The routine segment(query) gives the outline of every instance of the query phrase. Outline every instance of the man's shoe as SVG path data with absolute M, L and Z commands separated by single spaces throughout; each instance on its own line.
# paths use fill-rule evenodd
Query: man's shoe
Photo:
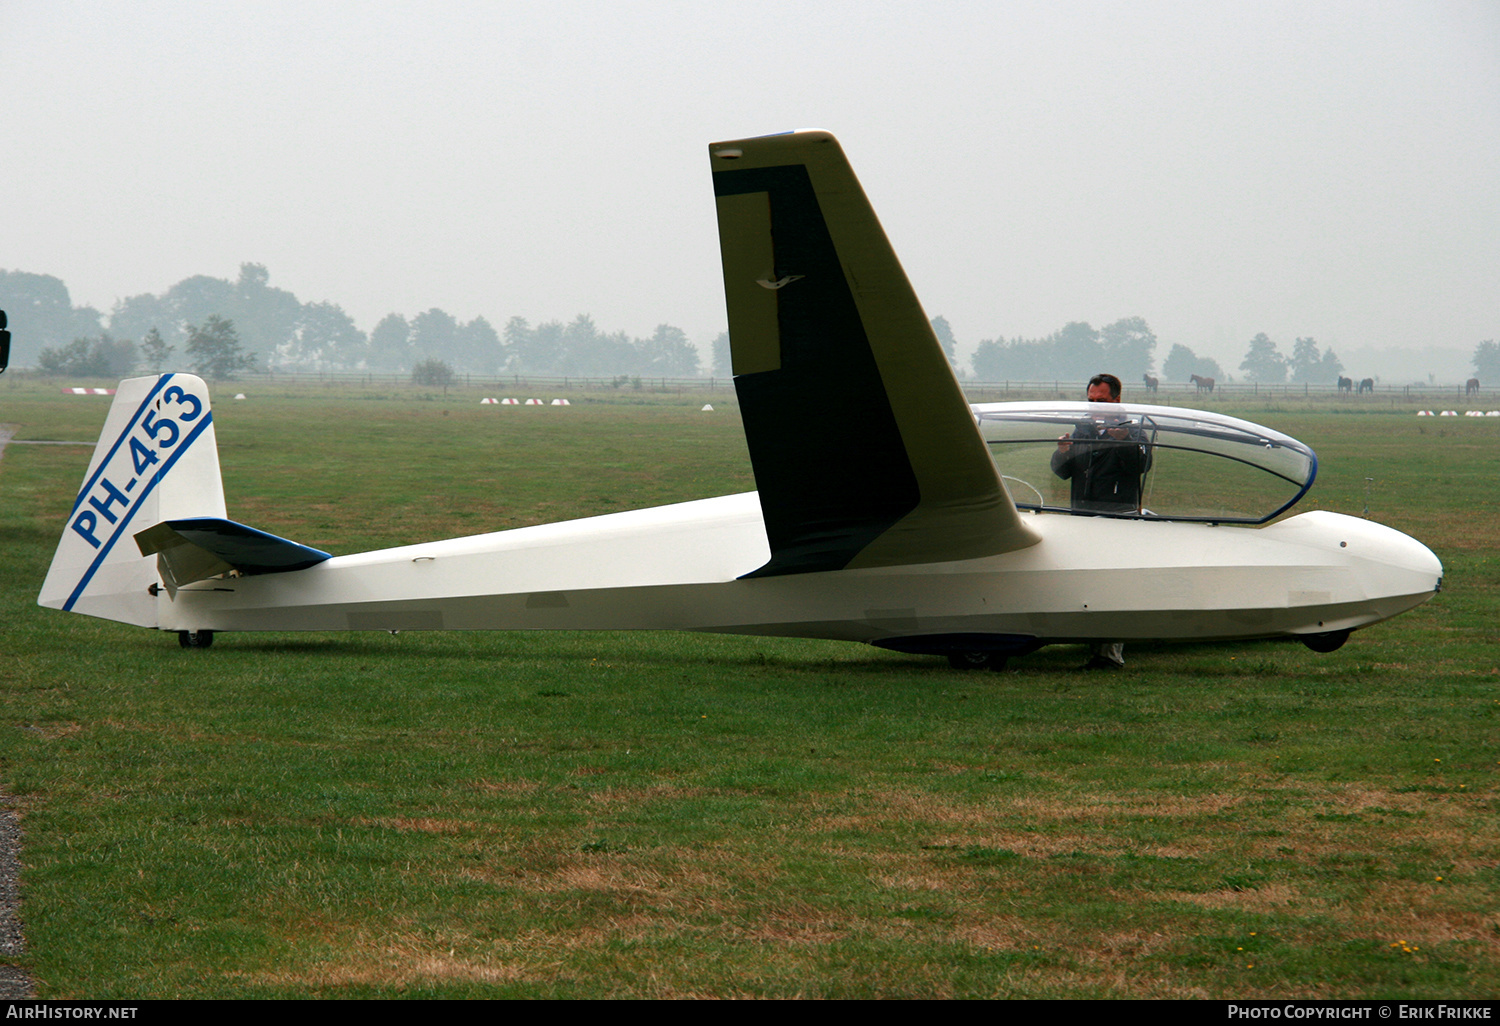
M 1122 668 L 1123 664 L 1115 662 L 1103 656 L 1094 656 L 1081 668 L 1088 671 L 1099 670 L 1118 670 Z

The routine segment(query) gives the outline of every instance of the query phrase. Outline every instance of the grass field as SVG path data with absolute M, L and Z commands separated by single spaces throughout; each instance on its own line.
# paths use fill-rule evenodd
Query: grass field
M 1123 674 L 1085 675 L 1081 648 L 1049 647 L 999 673 L 956 673 L 943 662 L 845 644 L 670 634 L 221 634 L 212 650 L 183 651 L 170 636 L 36 608 L 35 597 L 108 401 L 59 396 L 50 384 L 0 385 L 0 421 L 20 426 L 17 439 L 77 439 L 87 446 L 11 446 L 0 461 L 0 785 L 22 808 L 26 967 L 43 997 L 505 996 L 510 997 L 1496 997 L 1500 983 L 1500 419 L 1433 419 L 1333 400 L 1222 407 L 1300 437 L 1319 451 L 1321 478 L 1303 505 L 1369 515 L 1426 541 L 1446 564 L 1443 593 L 1322 657 L 1292 643 L 1131 647 Z M 215 411 L 230 517 L 338 553 L 709 496 L 754 487 L 733 403 L 624 393 L 576 396 L 568 409 L 479 407 L 476 395 L 348 388 L 218 397 Z

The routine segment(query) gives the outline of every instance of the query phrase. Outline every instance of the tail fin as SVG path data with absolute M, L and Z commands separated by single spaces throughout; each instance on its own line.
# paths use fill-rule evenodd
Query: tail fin
M 225 518 L 225 506 L 207 386 L 200 378 L 183 373 L 121 381 L 37 602 L 41 605 L 153 628 L 158 623 L 156 590 L 160 577 L 156 555 L 144 555 L 134 535 L 163 522 L 195 518 Z
M 773 557 L 755 576 L 968 559 L 1027 547 L 1038 538 L 1020 519 L 975 425 L 974 418 L 896 256 L 835 138 L 824 132 L 800 132 L 711 145 L 734 375 Z

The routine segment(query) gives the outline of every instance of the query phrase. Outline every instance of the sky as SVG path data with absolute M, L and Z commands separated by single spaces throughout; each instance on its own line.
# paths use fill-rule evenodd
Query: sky
M 946 316 L 964 352 L 985 338 L 1046 335 L 1069 322 L 1144 317 L 1159 337 L 1158 364 L 1178 342 L 1236 372 L 1252 335 L 1264 331 L 1288 354 L 1299 335 L 1372 363 L 1394 349 L 1418 353 L 1389 374 L 1459 380 L 1478 341 L 1500 337 L 1500 5 L 1492 0 L 1093 2 L 674 2 L 203 2 L 0 0 L 0 268 L 59 276 L 79 303 L 102 309 L 198 273 L 234 279 L 242 262 L 260 263 L 300 300 L 337 302 L 367 331 L 384 315 L 439 307 L 460 318 L 567 320 L 587 312 L 601 329 L 645 336 L 666 321 L 703 344 L 726 327 L 707 144 L 812 126 L 837 134 L 930 316 Z

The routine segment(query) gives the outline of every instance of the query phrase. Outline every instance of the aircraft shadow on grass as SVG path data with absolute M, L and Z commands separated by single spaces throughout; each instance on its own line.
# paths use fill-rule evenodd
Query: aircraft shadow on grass
M 1279 519 L 1313 485 L 1318 461 L 1308 446 L 1271 429 L 1210 412 L 1120 403 L 968 404 L 907 279 L 836 139 L 824 132 L 803 132 L 710 145 L 734 373 L 757 492 L 337 557 L 227 519 L 207 386 L 193 375 L 171 374 L 122 381 L 40 594 L 41 605 L 177 633 L 184 647 L 205 647 L 222 631 L 649 629 L 835 639 L 942 657 L 961 667 L 997 666 L 1046 644 L 1298 637 L 1318 652 L 1335 650 L 1353 631 L 1421 604 L 1440 587 L 1442 565 L 1421 542 L 1370 521 L 1319 510 Z

